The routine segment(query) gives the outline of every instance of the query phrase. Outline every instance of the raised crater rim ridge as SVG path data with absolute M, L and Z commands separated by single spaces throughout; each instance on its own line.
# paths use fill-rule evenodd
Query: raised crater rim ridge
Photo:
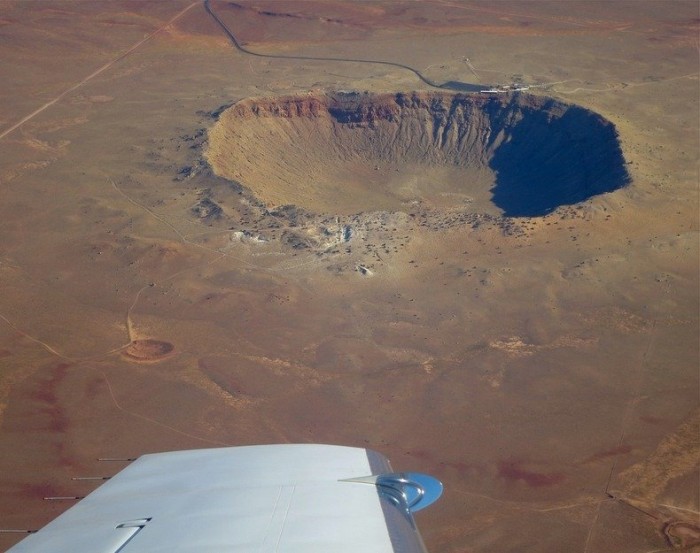
M 572 205 L 623 187 L 631 182 L 614 124 L 592 110 L 544 96 L 520 93 L 502 94 L 466 94 L 442 92 L 375 93 L 343 91 L 272 97 L 254 97 L 241 100 L 222 112 L 210 131 L 206 157 L 216 174 L 243 185 L 268 206 L 293 205 L 315 212 L 346 214 L 370 211 L 407 211 L 407 206 L 419 202 L 435 208 L 460 208 L 510 217 L 541 217 L 563 206 Z

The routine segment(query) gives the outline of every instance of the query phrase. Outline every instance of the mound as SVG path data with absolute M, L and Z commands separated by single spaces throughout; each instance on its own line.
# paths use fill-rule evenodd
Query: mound
M 157 361 L 169 355 L 174 349 L 174 345 L 168 342 L 151 339 L 141 339 L 132 341 L 123 352 L 124 356 L 133 361 L 146 362 L 153 361 Z
M 345 214 L 377 210 L 400 211 L 412 202 L 420 201 L 434 207 L 466 205 L 475 212 L 497 212 L 509 216 L 536 216 L 624 186 L 629 178 L 613 124 L 591 111 L 548 98 L 523 94 L 499 95 L 431 93 L 389 94 L 352 93 L 292 97 L 245 99 L 225 111 L 210 132 L 207 158 L 216 173 L 243 185 L 264 202 L 273 205 L 293 204 L 312 211 Z

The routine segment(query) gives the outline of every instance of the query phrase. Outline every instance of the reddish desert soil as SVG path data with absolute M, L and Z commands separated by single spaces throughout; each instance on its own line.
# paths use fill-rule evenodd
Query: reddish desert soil
M 248 51 L 277 57 L 260 57 L 237 50 L 200 2 L 119 2 L 3 2 L 0 39 L 4 71 L 0 123 L 0 529 L 38 529 L 70 505 L 41 497 L 86 495 L 97 484 L 72 477 L 111 475 L 125 465 L 97 458 L 129 458 L 153 451 L 277 442 L 334 443 L 374 448 L 389 456 L 395 469 L 429 472 L 445 482 L 445 496 L 417 519 L 431 553 L 576 551 L 584 553 L 661 551 L 696 547 L 699 505 L 698 311 L 698 125 L 697 2 L 663 2 L 305 2 L 212 0 L 211 5 Z M 525 101 L 535 116 L 552 119 L 578 109 L 613 132 L 626 182 L 551 205 L 543 213 L 509 215 L 491 186 L 517 171 L 506 163 L 495 168 L 491 150 L 475 163 L 438 165 L 417 160 L 409 145 L 393 160 L 368 150 L 364 129 L 338 165 L 350 130 L 334 124 L 308 129 L 298 121 L 232 128 L 224 149 L 218 135 L 238 106 L 279 105 L 287 98 L 323 98 L 350 91 L 377 98 L 454 96 L 475 88 L 517 82 L 530 86 L 527 95 L 477 96 L 475 102 L 496 106 Z M 516 150 L 513 159 L 556 159 L 555 138 L 543 133 L 532 150 Z M 523 137 L 476 115 L 482 137 L 498 127 L 517 149 Z M 429 128 L 426 108 L 420 125 L 400 138 L 404 146 Z M 283 137 L 306 142 L 309 151 L 279 146 Z M 0 549 L 9 548 L 21 535 L 0 533 Z M 385 118 L 355 121 L 387 130 Z M 303 60 L 289 55 L 366 61 Z M 304 168 L 321 176 L 315 181 L 303 178 Z

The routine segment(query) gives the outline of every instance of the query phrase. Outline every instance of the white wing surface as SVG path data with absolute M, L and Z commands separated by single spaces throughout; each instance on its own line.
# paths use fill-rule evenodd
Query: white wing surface
M 217 553 L 227 552 L 248 553 L 363 553 L 424 552 L 424 547 L 411 513 L 437 499 L 443 489 L 438 481 L 424 475 L 409 473 L 393 475 L 387 458 L 371 450 L 338 446 L 306 444 L 285 444 L 194 450 L 144 455 L 39 531 L 10 549 L 9 553 L 167 553 L 178 552 Z

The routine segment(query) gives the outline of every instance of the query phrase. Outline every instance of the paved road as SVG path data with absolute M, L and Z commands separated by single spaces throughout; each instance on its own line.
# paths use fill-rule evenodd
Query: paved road
M 204 6 L 206 10 L 222 29 L 237 50 L 248 55 L 263 58 L 303 60 L 312 61 L 327 61 L 361 63 L 390 66 L 400 68 L 411 72 L 421 81 L 433 88 L 475 92 L 487 86 L 451 81 L 439 84 L 427 78 L 417 70 L 407 65 L 394 62 L 375 60 L 348 58 L 337 58 L 314 56 L 302 56 L 263 54 L 252 51 L 242 46 L 228 27 L 213 10 L 210 4 L 210 0 L 204 0 Z M 28 121 L 32 119 L 72 92 L 103 72 L 136 50 L 153 37 L 178 19 L 199 3 L 194 2 L 178 13 L 163 25 L 114 59 L 105 64 L 83 79 L 34 111 L 7 129 L 0 133 L 0 140 L 8 135 Z
M 432 87 L 440 89 L 448 89 L 474 91 L 479 89 L 483 89 L 484 85 L 471 85 L 467 83 L 460 83 L 452 81 L 445 83 L 439 84 L 427 78 L 417 70 L 409 66 L 400 63 L 375 60 L 348 58 L 339 58 L 312 56 L 283 55 L 263 54 L 252 51 L 242 46 L 228 26 L 224 23 L 214 11 L 210 4 L 210 0 L 204 0 L 204 6 L 206 10 L 222 29 L 237 50 L 248 55 L 264 58 L 301 60 L 364 63 L 390 66 L 400 68 L 411 72 L 420 80 L 424 83 Z

